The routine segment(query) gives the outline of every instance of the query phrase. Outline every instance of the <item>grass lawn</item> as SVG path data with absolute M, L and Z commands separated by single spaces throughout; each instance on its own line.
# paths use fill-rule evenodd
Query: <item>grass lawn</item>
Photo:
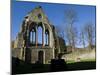
M 97 60 L 93 59 L 81 59 L 81 60 L 77 62 L 95 62 Z M 75 63 L 76 63 L 75 60 L 70 60 L 66 61 L 66 64 Z
M 52 70 L 50 69 L 52 69 L 50 65 L 51 64 L 39 64 L 41 65 L 35 64 L 29 64 L 24 63 L 20 64 L 16 66 L 12 66 L 12 73 L 15 74 L 21 74 L 34 73 L 41 73 L 48 72 L 52 72 Z M 81 70 L 85 70 L 96 69 L 96 62 L 94 61 L 84 61 L 82 62 L 67 63 L 66 66 L 66 67 L 64 71 L 68 71 Z M 53 72 L 54 72 L 54 71 L 53 70 Z M 56 72 L 57 72 L 57 71 L 56 70 Z
M 82 62 L 70 63 L 67 64 L 67 68 L 69 71 L 74 70 L 83 70 L 96 69 L 96 61 L 84 61 Z

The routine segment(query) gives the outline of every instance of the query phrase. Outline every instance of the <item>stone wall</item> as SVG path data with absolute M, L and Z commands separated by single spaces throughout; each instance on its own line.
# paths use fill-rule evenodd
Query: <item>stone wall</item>
M 12 49 L 12 55 L 13 57 L 21 59 L 21 52 L 22 54 L 21 50 L 22 52 L 21 48 L 16 48 Z
M 45 64 L 50 62 L 50 60 L 54 58 L 54 54 L 53 56 L 54 52 L 53 54 L 54 50 L 53 48 L 36 48 L 38 49 L 34 48 L 30 48 L 31 52 L 31 63 L 36 63 L 38 61 L 38 57 L 39 51 L 43 51 L 43 63 Z
M 12 50 L 12 56 L 15 57 L 19 58 L 19 59 L 29 63 L 36 63 L 38 60 L 39 62 L 38 57 L 39 51 L 43 51 L 43 64 L 51 63 L 50 62 L 50 60 L 54 58 L 54 50 L 55 49 L 46 47 L 44 48 L 40 48 L 30 47 L 32 48 L 27 48 L 25 52 L 24 53 L 25 53 L 23 57 L 23 50 L 24 49 L 18 48 L 14 48 L 16 49 Z
M 14 58 L 15 57 L 16 57 L 26 62 L 33 63 L 37 63 L 35 62 L 40 61 L 42 60 L 44 65 L 45 62 L 46 63 L 50 63 L 50 60 L 56 57 L 55 55 L 55 51 L 54 51 L 56 48 L 56 54 L 57 52 L 56 56 L 60 51 L 60 46 L 58 36 L 56 34 L 55 27 L 52 25 L 51 24 L 48 19 L 43 10 L 41 6 L 40 6 L 38 7 L 37 7 L 30 12 L 26 15 L 22 24 L 21 30 L 18 34 L 15 41 L 14 45 L 14 49 L 12 53 Z M 38 45 L 39 44 L 38 39 L 39 41 L 38 37 L 39 37 L 38 33 L 38 29 L 39 25 L 42 29 L 42 46 Z M 35 32 L 35 45 L 31 46 L 30 43 L 31 45 L 30 39 L 31 41 L 30 37 L 32 36 L 32 37 L 33 39 L 33 34 L 34 34 L 33 32 Z M 44 39 L 46 38 L 45 35 L 47 31 L 48 36 L 48 40 Z M 48 41 L 48 45 L 47 46 L 45 45 L 44 44 L 45 41 Z M 44 56 L 42 58 L 38 55 Z M 39 52 L 42 52 L 42 55 L 41 53 L 39 54 Z M 31 36 L 30 33 L 32 32 L 32 34 Z M 34 40 L 32 39 L 32 40 L 33 42 Z M 43 58 L 43 60 L 41 59 Z

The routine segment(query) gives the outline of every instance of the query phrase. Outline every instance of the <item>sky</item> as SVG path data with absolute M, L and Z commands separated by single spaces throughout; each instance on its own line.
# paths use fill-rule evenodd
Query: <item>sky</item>
M 81 28 L 86 22 L 92 22 L 95 27 L 96 21 L 96 7 L 94 6 L 84 5 L 80 5 L 64 4 L 50 3 L 46 3 L 32 2 L 16 1 L 13 0 L 11 4 L 11 36 L 12 40 L 15 40 L 18 33 L 20 29 L 22 22 L 24 19 L 24 18 L 27 14 L 29 12 L 37 6 L 39 5 L 42 6 L 43 10 L 47 16 L 51 24 L 55 26 L 59 26 L 60 27 L 65 26 L 64 15 L 64 11 L 70 9 L 72 9 L 76 11 L 77 15 L 77 23 L 76 21 L 75 25 L 78 29 L 79 31 Z

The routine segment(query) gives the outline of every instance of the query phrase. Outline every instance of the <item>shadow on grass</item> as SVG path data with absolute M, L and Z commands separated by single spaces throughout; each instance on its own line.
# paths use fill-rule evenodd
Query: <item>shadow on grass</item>
M 65 61 L 63 60 L 58 60 L 60 61 L 53 59 L 52 61 L 51 59 L 51 64 L 38 64 L 40 63 L 33 64 L 27 63 L 18 59 L 19 58 L 14 58 L 13 56 L 12 61 L 12 74 L 23 74 L 32 73 L 36 73 L 51 72 L 66 71 L 81 70 L 82 70 L 96 69 L 96 62 L 80 62 L 67 64 L 63 63 L 62 64 L 58 62 Z
M 83 62 L 71 63 L 67 64 L 67 71 L 80 70 L 85 70 L 96 69 L 96 61 L 86 61 L 88 62 Z

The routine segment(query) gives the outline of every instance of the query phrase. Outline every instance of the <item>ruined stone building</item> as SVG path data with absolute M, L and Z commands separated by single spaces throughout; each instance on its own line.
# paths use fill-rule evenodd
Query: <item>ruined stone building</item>
M 41 6 L 39 6 L 35 8 L 30 12 L 26 15 L 22 23 L 20 31 L 19 31 L 15 41 L 14 42 L 14 47 L 12 51 L 12 56 L 15 57 L 20 58 L 18 59 L 22 60 L 26 62 L 33 63 L 39 62 L 45 64 L 45 63 L 49 63 L 51 59 L 53 59 L 57 57 L 58 53 L 60 53 L 61 49 L 60 51 L 60 46 L 59 39 L 60 39 L 57 35 L 55 29 L 56 28 L 52 25 L 50 23 Z M 39 26 L 42 30 L 42 36 L 37 35 L 41 32 L 38 31 Z M 39 37 L 41 37 L 42 43 L 37 42 L 39 41 Z

